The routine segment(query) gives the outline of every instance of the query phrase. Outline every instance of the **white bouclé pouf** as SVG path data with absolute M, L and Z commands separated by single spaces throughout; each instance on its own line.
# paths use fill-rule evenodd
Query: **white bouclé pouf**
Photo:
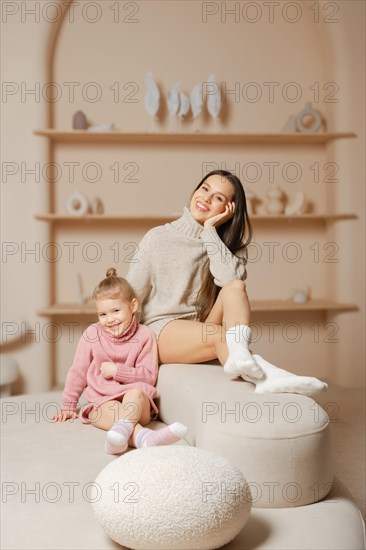
M 226 459 L 209 451 L 193 447 L 173 445 L 138 449 L 119 457 L 105 467 L 96 478 L 93 488 L 93 508 L 97 519 L 109 537 L 121 545 L 136 550 L 191 550 L 195 549 L 208 550 L 219 548 L 233 539 L 242 529 L 248 520 L 251 508 L 251 494 L 243 474 Z

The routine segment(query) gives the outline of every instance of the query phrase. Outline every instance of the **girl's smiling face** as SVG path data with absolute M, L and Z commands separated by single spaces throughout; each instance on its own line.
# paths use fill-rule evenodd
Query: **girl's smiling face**
M 224 212 L 227 204 L 233 201 L 234 195 L 234 188 L 230 181 L 219 175 L 215 174 L 207 178 L 199 188 L 194 193 L 191 199 L 189 209 L 192 216 L 198 223 L 203 224 L 208 219 Z
M 123 334 L 130 324 L 134 313 L 137 311 L 138 303 L 136 299 L 134 299 L 129 303 L 121 298 L 111 299 L 113 298 L 107 298 L 103 299 L 97 299 L 95 302 L 100 324 L 103 330 L 113 336 L 118 337 Z

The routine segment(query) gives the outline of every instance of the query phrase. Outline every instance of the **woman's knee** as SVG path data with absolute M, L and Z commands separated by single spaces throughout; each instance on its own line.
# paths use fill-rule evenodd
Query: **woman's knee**
M 235 279 L 225 284 L 222 288 L 221 292 L 225 293 L 234 291 L 237 292 L 244 292 L 246 289 L 246 285 L 244 281 L 239 279 Z

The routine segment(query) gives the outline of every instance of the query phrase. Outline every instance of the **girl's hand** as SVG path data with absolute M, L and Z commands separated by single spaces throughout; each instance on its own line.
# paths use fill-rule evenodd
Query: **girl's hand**
M 218 227 L 233 217 L 235 212 L 235 202 L 228 202 L 223 213 L 219 214 L 208 219 L 204 222 L 204 227 L 208 227 L 212 226 L 216 228 Z
M 73 419 L 77 418 L 78 414 L 74 411 L 63 411 L 60 413 L 55 415 L 50 419 L 54 422 L 64 422 L 69 419 L 71 418 Z
M 100 369 L 102 374 L 105 379 L 110 379 L 114 378 L 117 372 L 117 365 L 112 362 L 103 362 Z

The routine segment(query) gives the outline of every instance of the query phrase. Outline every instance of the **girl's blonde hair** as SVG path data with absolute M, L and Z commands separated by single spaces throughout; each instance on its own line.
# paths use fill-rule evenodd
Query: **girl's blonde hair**
M 95 300 L 109 298 L 114 299 L 120 297 L 127 302 L 131 302 L 136 296 L 134 290 L 126 279 L 117 276 L 117 271 L 113 268 L 109 268 L 106 273 L 106 277 L 96 286 L 93 292 L 92 298 Z

